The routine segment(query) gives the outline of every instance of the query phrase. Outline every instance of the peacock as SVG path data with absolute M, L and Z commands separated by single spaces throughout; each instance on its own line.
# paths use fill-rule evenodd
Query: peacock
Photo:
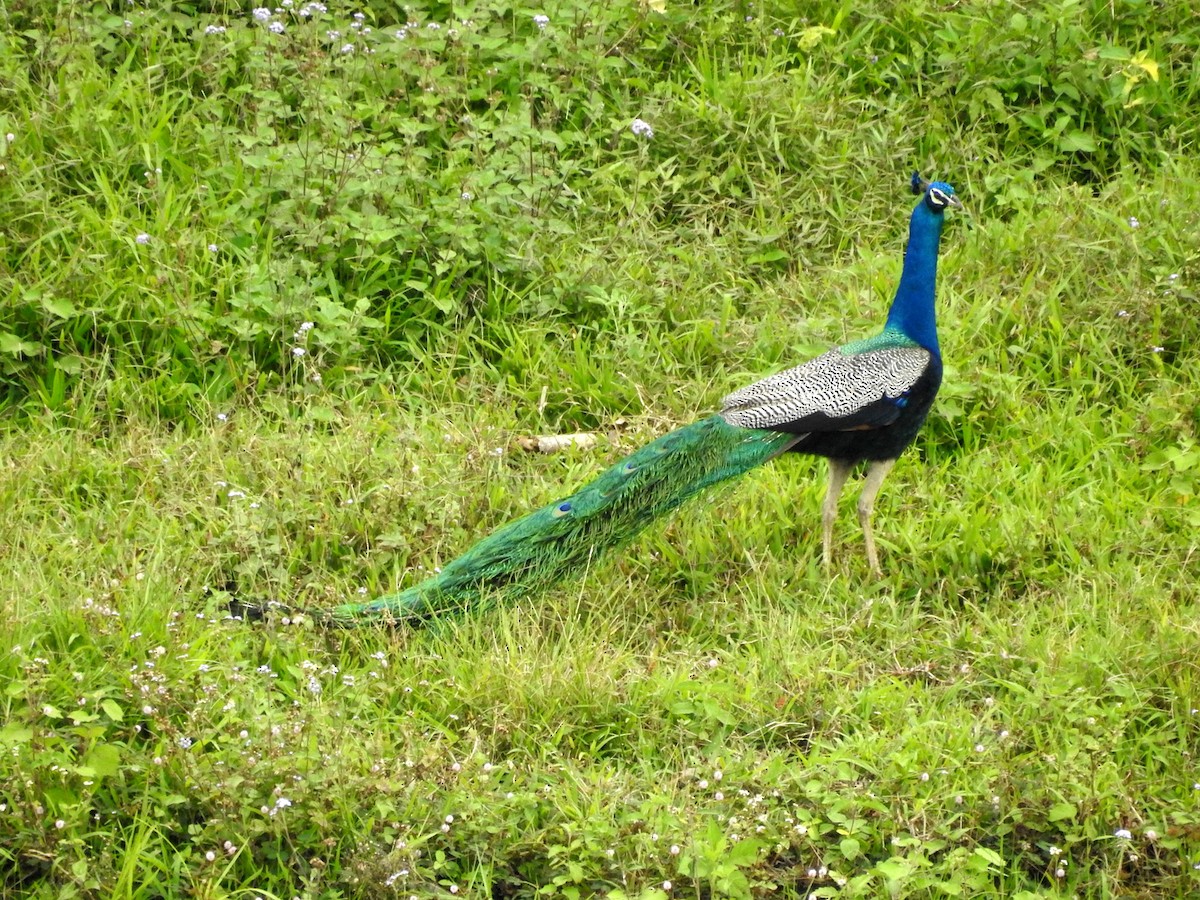
M 315 613 L 313 617 L 339 626 L 375 622 L 414 622 L 523 597 L 585 571 L 601 554 L 630 540 L 635 534 L 701 492 L 789 452 L 823 456 L 829 461 L 829 481 L 821 511 L 823 564 L 832 563 L 832 537 L 838 499 L 852 469 L 865 462 L 866 474 L 857 507 L 869 567 L 877 576 L 882 574 L 872 529 L 873 502 L 898 456 L 914 439 L 930 409 L 943 377 L 934 306 L 938 253 L 945 210 L 962 206 L 949 183 L 925 181 L 914 171 L 910 187 L 920 198 L 912 212 L 901 277 L 881 333 L 838 347 L 803 364 L 758 381 L 725 397 L 720 412 L 671 432 L 634 452 L 573 494 L 499 528 L 429 578 L 404 591 Z

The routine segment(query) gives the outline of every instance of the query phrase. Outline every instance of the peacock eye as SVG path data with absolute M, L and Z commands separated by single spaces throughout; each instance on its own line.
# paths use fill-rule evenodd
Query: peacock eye
M 937 188 L 930 188 L 930 197 L 934 204 L 940 207 L 945 207 L 950 205 L 950 201 L 948 197 L 944 192 Z

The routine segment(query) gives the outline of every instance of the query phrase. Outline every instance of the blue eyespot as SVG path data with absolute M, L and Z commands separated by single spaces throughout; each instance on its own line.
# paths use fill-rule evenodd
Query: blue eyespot
M 561 517 L 566 515 L 572 511 L 572 505 L 568 502 L 564 502 L 555 509 L 552 514 L 556 517 Z
M 635 471 L 638 467 L 635 463 L 631 462 L 627 462 L 623 467 L 623 471 L 627 473 Z

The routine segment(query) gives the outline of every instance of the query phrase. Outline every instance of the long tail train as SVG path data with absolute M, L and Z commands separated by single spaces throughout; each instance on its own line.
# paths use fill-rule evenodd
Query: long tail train
M 742 474 L 789 449 L 801 435 L 735 427 L 716 414 L 672 432 L 643 447 L 570 496 L 542 508 L 504 526 L 482 540 L 430 578 L 406 590 L 365 602 L 340 605 L 324 611 L 308 611 L 316 620 L 337 626 L 350 627 L 371 623 L 415 623 L 437 616 L 470 611 L 520 598 L 581 573 L 604 552 L 626 543 L 651 522 L 676 508 L 705 488 Z

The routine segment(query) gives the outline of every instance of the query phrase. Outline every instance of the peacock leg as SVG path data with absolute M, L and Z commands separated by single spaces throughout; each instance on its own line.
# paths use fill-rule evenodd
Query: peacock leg
M 853 467 L 853 463 L 847 461 L 829 458 L 829 479 L 827 492 L 822 507 L 822 535 L 823 565 L 828 568 L 832 561 L 832 533 L 837 511 L 837 502 L 847 479 Z
M 871 526 L 874 503 L 879 490 L 889 471 L 895 463 L 895 459 L 870 462 L 857 506 L 859 520 L 863 530 L 869 567 L 876 576 L 883 575 L 879 563 Z

